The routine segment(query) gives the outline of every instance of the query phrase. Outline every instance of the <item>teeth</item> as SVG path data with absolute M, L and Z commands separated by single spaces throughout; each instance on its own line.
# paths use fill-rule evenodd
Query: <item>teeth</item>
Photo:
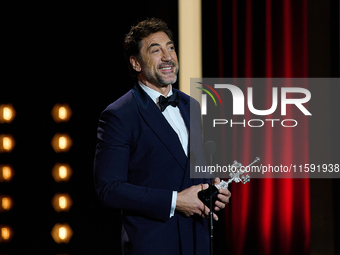
M 172 68 L 170 67 L 165 67 L 160 69 L 164 70 L 170 70 Z

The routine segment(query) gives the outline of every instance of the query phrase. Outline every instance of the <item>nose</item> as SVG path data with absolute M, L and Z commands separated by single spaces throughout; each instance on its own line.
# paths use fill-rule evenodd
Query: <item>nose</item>
M 164 61 L 168 61 L 172 59 L 172 57 L 170 53 L 165 49 L 164 51 L 163 49 L 163 53 L 162 60 Z

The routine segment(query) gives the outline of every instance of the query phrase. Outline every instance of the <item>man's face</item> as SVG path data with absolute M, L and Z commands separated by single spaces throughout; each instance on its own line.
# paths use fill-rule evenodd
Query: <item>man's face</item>
M 140 51 L 141 59 L 137 61 L 140 66 L 140 77 L 142 81 L 146 81 L 158 87 L 164 87 L 169 85 L 175 83 L 177 79 L 178 67 L 178 62 L 174 44 L 169 38 L 166 33 L 162 32 L 159 32 L 152 34 L 142 40 L 142 47 Z

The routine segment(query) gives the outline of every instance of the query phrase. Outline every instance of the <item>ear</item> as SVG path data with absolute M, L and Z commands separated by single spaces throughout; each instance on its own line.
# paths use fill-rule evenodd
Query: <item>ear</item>
M 135 71 L 140 72 L 141 72 L 141 66 L 139 62 L 136 57 L 132 56 L 130 56 L 130 63 Z

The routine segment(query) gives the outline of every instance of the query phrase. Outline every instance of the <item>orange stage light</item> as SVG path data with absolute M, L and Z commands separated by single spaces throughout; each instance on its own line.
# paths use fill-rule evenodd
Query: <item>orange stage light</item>
M 68 193 L 62 194 L 59 193 L 55 195 L 52 200 L 52 205 L 56 212 L 69 211 L 71 207 L 73 202 L 71 198 Z
M 13 235 L 13 231 L 11 227 L 7 225 L 0 225 L 0 243 L 6 242 L 10 242 L 11 238 L 12 240 Z
M 67 223 L 64 224 L 56 223 L 51 232 L 51 234 L 55 242 L 59 244 L 60 243 L 68 243 L 70 240 L 73 234 L 73 232 L 71 228 Z
M 12 122 L 16 114 L 16 113 L 12 105 L 10 104 L 4 105 L 6 104 L 1 104 L 0 107 L 0 123 L 8 123 Z
M 72 140 L 68 134 L 61 134 L 57 133 L 53 138 L 51 142 L 51 144 L 56 153 L 63 152 L 68 152 L 71 147 L 73 143 Z
M 68 104 L 56 104 L 53 108 L 51 113 L 52 117 L 56 123 L 62 122 L 66 122 L 71 118 L 72 112 L 72 111 Z
M 14 171 L 12 167 L 9 165 L 0 165 L 0 182 L 8 182 L 12 180 L 10 179 L 12 179 L 14 175 Z
M 56 182 L 67 181 L 69 180 L 72 174 L 72 170 L 71 167 L 67 164 L 56 163 L 52 170 L 52 175 L 54 179 Z
M 0 153 L 5 152 L 11 152 L 13 149 L 15 145 L 15 141 L 12 135 L 10 134 L 0 134 Z
M 13 200 L 10 196 L 4 195 L 0 195 L 0 212 L 5 212 L 11 210 L 11 208 L 12 208 L 14 204 Z

